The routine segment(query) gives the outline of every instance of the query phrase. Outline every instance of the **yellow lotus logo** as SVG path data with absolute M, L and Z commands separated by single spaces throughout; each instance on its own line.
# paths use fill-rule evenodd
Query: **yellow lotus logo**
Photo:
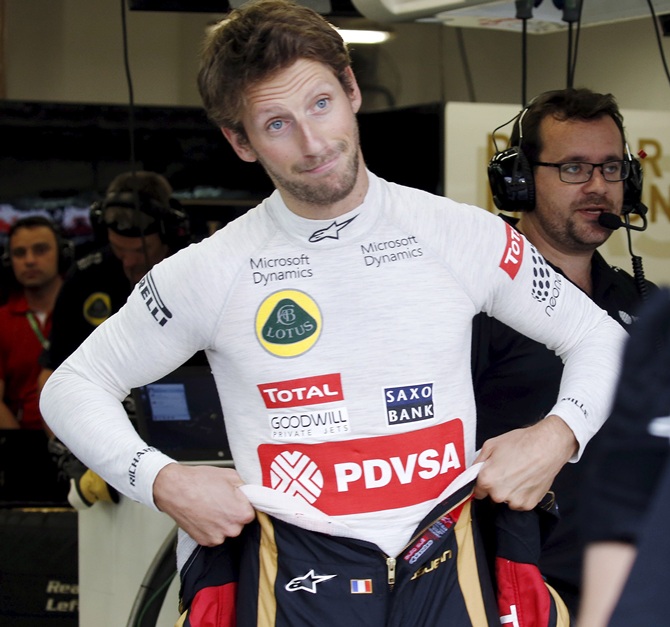
M 282 290 L 271 295 L 264 300 L 257 312 L 255 324 L 257 337 L 262 346 L 273 355 L 280 357 L 294 357 L 302 354 L 309 350 L 319 338 L 322 328 L 322 319 L 320 310 L 314 300 L 303 292 L 296 290 Z

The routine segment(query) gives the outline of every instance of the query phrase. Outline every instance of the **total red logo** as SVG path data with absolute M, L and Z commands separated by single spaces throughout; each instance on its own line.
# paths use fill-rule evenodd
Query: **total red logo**
M 430 428 L 393 435 L 315 444 L 263 444 L 258 449 L 263 475 L 263 485 L 293 496 L 299 496 L 328 515 L 342 515 L 399 508 L 421 503 L 437 497 L 451 481 L 463 471 L 465 463 L 462 422 L 458 418 Z
M 519 270 L 523 256 L 524 246 L 524 241 L 522 236 L 512 227 L 508 224 L 504 223 L 506 228 L 507 242 L 500 264 L 500 268 L 506 272 L 513 281 Z
M 308 405 L 336 402 L 344 400 L 340 373 L 329 374 L 283 381 L 263 384 L 259 384 L 258 388 L 264 401 L 266 408 L 271 409 L 301 407 Z

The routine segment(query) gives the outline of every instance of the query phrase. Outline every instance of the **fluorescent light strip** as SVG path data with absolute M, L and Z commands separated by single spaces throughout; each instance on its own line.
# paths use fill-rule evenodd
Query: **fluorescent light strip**
M 346 43 L 363 44 L 379 44 L 386 41 L 390 38 L 391 34 L 385 31 L 371 30 L 347 29 L 337 29 L 343 39 Z

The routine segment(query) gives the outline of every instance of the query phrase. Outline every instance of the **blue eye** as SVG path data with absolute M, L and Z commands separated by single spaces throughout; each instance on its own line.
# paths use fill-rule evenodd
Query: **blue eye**
M 618 161 L 612 161 L 602 164 L 603 170 L 605 175 L 610 176 L 620 176 L 624 162 L 616 160 Z
M 576 162 L 572 163 L 566 163 L 561 165 L 561 170 L 564 174 L 577 175 L 581 174 L 584 168 L 583 164 Z
M 281 130 L 284 124 L 281 120 L 274 120 L 274 121 L 270 123 L 270 128 L 273 130 Z
M 319 109 L 323 109 L 327 107 L 328 105 L 328 99 L 326 98 L 320 98 L 316 103 L 316 107 Z

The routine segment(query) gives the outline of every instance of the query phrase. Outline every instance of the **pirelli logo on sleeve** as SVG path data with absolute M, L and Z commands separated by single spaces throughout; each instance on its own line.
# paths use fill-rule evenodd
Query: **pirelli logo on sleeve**
M 163 327 L 172 317 L 172 314 L 163 301 L 153 280 L 151 272 L 141 279 L 138 285 L 138 289 L 147 308 L 153 318 Z
M 508 274 L 513 281 L 519 270 L 523 256 L 524 248 L 524 241 L 521 235 L 512 227 L 505 222 L 507 241 L 500 263 L 500 268 Z

